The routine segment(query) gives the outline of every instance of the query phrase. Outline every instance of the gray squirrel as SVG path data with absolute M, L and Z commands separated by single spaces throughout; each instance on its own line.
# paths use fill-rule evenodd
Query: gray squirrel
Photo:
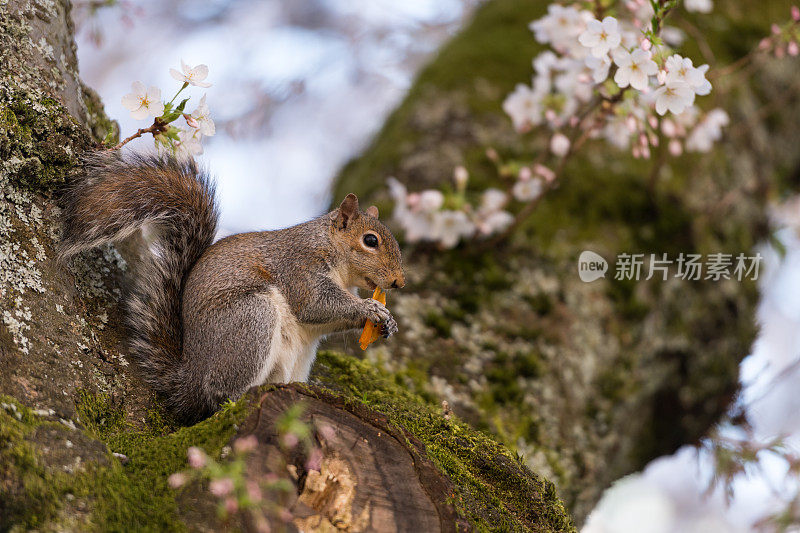
M 143 228 L 152 233 L 151 256 L 138 267 L 127 308 L 131 354 L 140 366 L 144 380 L 163 398 L 168 408 L 185 424 L 211 416 L 226 399 L 237 399 L 251 387 L 270 382 L 306 381 L 320 340 L 326 335 L 362 327 L 369 318 L 386 338 L 397 331 L 396 322 L 385 306 L 375 300 L 356 297 L 353 289 L 402 288 L 405 283 L 399 246 L 391 233 L 378 219 L 378 209 L 373 206 L 362 212 L 355 194 L 348 194 L 338 209 L 309 221 L 285 229 L 231 235 L 212 244 L 219 219 L 213 181 L 190 160 L 182 163 L 172 157 L 99 153 L 86 157 L 85 172 L 63 191 L 63 234 L 60 253 L 63 260 L 82 250 L 122 239 Z

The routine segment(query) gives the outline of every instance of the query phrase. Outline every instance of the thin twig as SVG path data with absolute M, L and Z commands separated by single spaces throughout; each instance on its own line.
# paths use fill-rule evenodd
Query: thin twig
M 152 133 L 154 137 L 157 135 L 166 131 L 168 125 L 164 123 L 158 118 L 156 118 L 151 126 L 147 128 L 137 130 L 137 132 L 123 140 L 109 150 L 113 151 L 118 150 L 131 141 L 147 133 Z

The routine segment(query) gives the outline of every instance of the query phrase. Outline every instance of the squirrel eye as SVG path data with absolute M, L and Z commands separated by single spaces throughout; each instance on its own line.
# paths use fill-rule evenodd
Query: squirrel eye
M 374 248 L 378 247 L 379 242 L 377 236 L 371 233 L 368 233 L 363 236 L 363 242 L 367 247 Z

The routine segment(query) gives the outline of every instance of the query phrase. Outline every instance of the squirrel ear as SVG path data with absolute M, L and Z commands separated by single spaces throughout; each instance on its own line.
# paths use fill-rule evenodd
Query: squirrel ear
M 374 218 L 379 218 L 379 212 L 377 207 L 373 205 L 368 208 L 367 207 L 366 213 L 370 216 Z
M 341 229 L 346 229 L 349 223 L 359 217 L 359 205 L 357 196 L 350 192 L 344 199 L 339 208 L 339 212 L 336 218 L 337 226 Z

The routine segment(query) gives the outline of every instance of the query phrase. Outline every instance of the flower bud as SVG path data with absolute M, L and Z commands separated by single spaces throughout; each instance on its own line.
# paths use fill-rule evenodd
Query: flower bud
M 457 165 L 454 170 L 454 180 L 456 187 L 457 191 L 463 192 L 466 188 L 467 183 L 469 178 L 469 174 L 466 168 L 461 165 Z

